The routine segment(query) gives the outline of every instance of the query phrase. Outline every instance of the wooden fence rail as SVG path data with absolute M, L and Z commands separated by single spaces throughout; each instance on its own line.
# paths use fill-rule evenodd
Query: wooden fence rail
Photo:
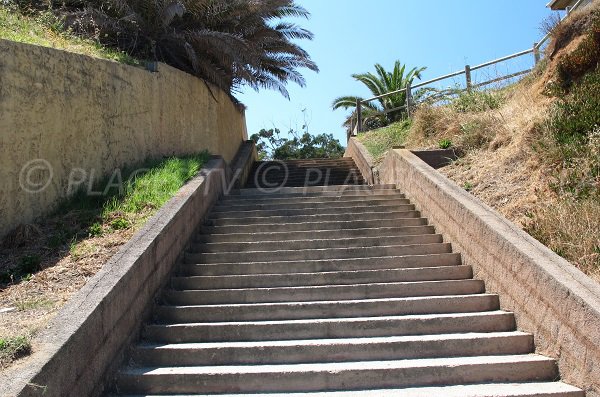
M 412 110 L 414 106 L 413 95 L 414 90 L 428 86 L 434 83 L 464 75 L 466 86 L 466 90 L 453 90 L 454 93 L 465 91 L 471 91 L 491 84 L 496 83 L 521 76 L 529 73 L 534 69 L 531 68 L 500 76 L 484 82 L 473 84 L 472 72 L 510 60 L 528 55 L 533 54 L 533 63 L 535 67 L 541 60 L 542 54 L 541 48 L 550 39 L 550 33 L 538 42 L 534 43 L 532 48 L 500 58 L 472 67 L 468 65 L 462 70 L 442 76 L 411 86 L 410 84 L 405 88 L 377 96 L 362 100 L 357 100 L 356 107 L 356 115 L 352 118 L 348 136 L 355 136 L 363 130 L 365 120 L 362 107 L 362 103 L 368 103 L 383 98 L 405 92 L 406 96 L 406 104 L 400 107 L 369 115 L 372 117 L 378 116 L 405 109 L 408 117 L 412 117 Z M 585 0 L 579 0 L 568 12 L 564 19 L 568 17 L 570 13 L 582 5 Z M 443 98 L 441 95 L 438 101 Z

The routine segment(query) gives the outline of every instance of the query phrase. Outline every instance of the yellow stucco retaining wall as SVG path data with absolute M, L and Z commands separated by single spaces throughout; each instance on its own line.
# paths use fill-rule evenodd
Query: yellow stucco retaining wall
M 0 237 L 20 223 L 27 223 L 51 210 L 72 191 L 75 182 L 110 175 L 117 168 L 138 163 L 148 158 L 195 153 L 206 149 L 230 162 L 247 134 L 244 115 L 225 93 L 216 88 L 209 88 L 202 80 L 160 63 L 158 73 L 151 73 L 143 69 L 48 48 L 0 40 Z

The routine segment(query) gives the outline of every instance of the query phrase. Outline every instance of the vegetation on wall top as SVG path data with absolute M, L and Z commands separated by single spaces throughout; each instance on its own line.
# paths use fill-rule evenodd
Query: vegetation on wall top
M 299 39 L 312 39 L 314 34 L 287 20 L 291 17 L 309 18 L 309 12 L 290 0 L 113 0 L 74 0 L 66 1 L 38 0 L 4 0 L 19 6 L 22 11 L 33 13 L 50 10 L 58 17 L 63 29 L 83 37 L 92 39 L 106 47 L 116 49 L 136 58 L 164 62 L 212 83 L 230 93 L 236 92 L 245 84 L 257 90 L 261 88 L 274 89 L 289 98 L 286 84 L 291 81 L 304 87 L 305 81 L 299 69 L 319 70 L 307 52 L 292 41 Z

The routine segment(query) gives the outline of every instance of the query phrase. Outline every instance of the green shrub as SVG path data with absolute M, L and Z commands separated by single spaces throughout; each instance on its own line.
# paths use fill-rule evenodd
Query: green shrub
M 572 86 L 569 94 L 563 97 L 555 104 L 553 114 L 550 125 L 557 143 L 561 145 L 565 146 L 567 157 L 572 157 L 572 149 L 576 152 L 578 147 L 586 143 L 589 135 L 600 123 L 600 68 L 594 72 L 587 74 L 578 82 Z
M 462 113 L 473 112 L 481 112 L 489 110 L 493 110 L 499 108 L 502 102 L 500 94 L 491 92 L 479 91 L 462 91 L 456 99 L 453 100 L 451 106 L 457 111 Z
M 127 219 L 123 218 L 117 218 L 111 222 L 111 227 L 115 230 L 121 230 L 129 228 L 131 224 Z
M 102 235 L 103 233 L 103 227 L 101 223 L 97 222 L 93 224 L 88 228 L 89 235 L 93 237 L 98 237 Z
M 452 141 L 448 139 L 443 139 L 439 141 L 439 147 L 442 149 L 447 149 L 451 147 L 452 145 Z
M 0 367 L 13 361 L 23 356 L 27 355 L 31 353 L 31 344 L 29 338 L 26 336 L 15 336 L 17 337 L 0 338 Z
M 593 19 L 584 39 L 576 50 L 562 57 L 557 67 L 558 82 L 562 89 L 568 89 L 572 84 L 591 70 L 597 68 L 600 57 L 600 10 L 592 12 Z

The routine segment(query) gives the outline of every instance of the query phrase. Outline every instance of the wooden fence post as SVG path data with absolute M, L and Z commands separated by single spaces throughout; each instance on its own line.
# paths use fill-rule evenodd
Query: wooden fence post
M 471 69 L 470 65 L 466 65 L 465 67 L 466 83 L 466 87 L 468 92 L 470 93 L 472 90 L 472 80 Z
M 538 43 L 536 41 L 533 46 L 533 51 L 535 63 L 536 66 L 540 61 L 541 59 L 540 50 L 538 47 Z
M 412 96 L 412 94 L 411 84 L 409 81 L 406 87 L 406 106 L 407 116 L 409 120 L 411 117 Z
M 357 117 L 357 132 L 362 132 L 362 108 L 361 101 L 359 98 L 356 103 Z

